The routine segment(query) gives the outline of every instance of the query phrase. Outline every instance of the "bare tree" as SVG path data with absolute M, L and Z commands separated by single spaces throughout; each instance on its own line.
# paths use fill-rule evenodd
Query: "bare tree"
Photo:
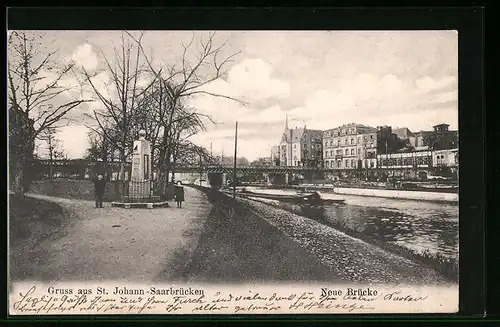
M 63 148 L 61 140 L 57 138 L 56 132 L 57 134 L 57 129 L 52 127 L 44 130 L 40 135 L 40 140 L 44 141 L 45 145 L 46 155 L 49 161 L 49 179 L 53 179 L 54 173 L 54 163 L 56 160 L 65 159 L 66 157 L 66 153 Z
M 30 181 L 27 175 L 33 156 L 35 140 L 40 134 L 48 129 L 59 126 L 64 123 L 68 113 L 73 109 L 88 101 L 80 98 L 68 100 L 70 87 L 64 85 L 63 79 L 75 64 L 71 63 L 59 68 L 55 61 L 56 51 L 49 50 L 43 35 L 38 32 L 29 32 L 11 31 L 8 38 L 8 67 L 7 72 L 9 115 L 9 155 L 10 189 L 18 194 L 27 191 Z
M 112 127 L 106 127 L 104 132 L 100 131 L 98 132 L 90 131 L 88 134 L 89 146 L 86 151 L 85 159 L 89 163 L 95 164 L 97 162 L 102 162 L 102 169 L 106 172 L 106 176 L 109 178 L 111 175 L 111 169 L 118 151 L 116 149 L 114 146 L 116 142 L 110 142 L 110 139 L 116 140 L 118 136 Z
M 165 64 L 159 67 L 154 67 L 152 60 L 146 53 L 141 38 L 136 38 L 131 34 L 127 32 L 140 49 L 155 80 L 155 90 L 152 94 L 154 100 L 154 106 L 157 111 L 156 119 L 159 123 L 154 133 L 155 145 L 158 151 L 158 165 L 160 171 L 159 175 L 166 188 L 168 184 L 169 171 L 179 157 L 178 148 L 182 140 L 186 140 L 204 128 L 204 119 L 213 122 L 210 117 L 197 112 L 195 108 L 186 108 L 183 103 L 192 96 L 201 95 L 224 98 L 241 104 L 245 104 L 243 100 L 226 95 L 214 93 L 207 90 L 206 86 L 226 75 L 230 64 L 239 52 L 223 55 L 226 45 L 226 41 L 219 46 L 215 46 L 215 32 L 210 32 L 207 39 L 200 38 L 197 43 L 199 48 L 195 48 L 195 41 L 194 32 L 189 44 L 182 44 L 183 50 L 181 57 L 175 64 Z
M 138 46 L 134 46 L 135 42 L 130 41 L 122 34 L 121 44 L 120 48 L 114 48 L 114 58 L 107 58 L 101 51 L 105 66 L 104 71 L 108 73 L 111 79 L 110 85 L 104 85 L 104 90 L 100 85 L 96 85 L 94 78 L 99 72 L 90 72 L 83 68 L 83 72 L 84 82 L 88 84 L 102 106 L 102 110 L 94 110 L 91 116 L 94 120 L 97 126 L 88 126 L 114 147 L 119 152 L 120 168 L 120 179 L 123 183 L 125 179 L 125 167 L 127 158 L 131 155 L 134 135 L 131 132 L 134 125 L 134 120 L 139 104 L 139 100 L 141 96 L 149 87 L 141 87 L 141 80 L 145 71 L 142 66 L 141 57 L 141 51 Z M 109 126 L 113 126 L 114 133 L 111 134 Z M 139 40 L 143 37 L 141 33 Z

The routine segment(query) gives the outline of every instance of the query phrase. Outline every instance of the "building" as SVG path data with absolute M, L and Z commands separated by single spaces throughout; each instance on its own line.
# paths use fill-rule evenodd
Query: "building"
M 458 148 L 453 149 L 437 150 L 433 151 L 433 166 L 436 167 L 451 167 L 455 168 L 458 164 Z
M 415 143 L 415 136 L 408 128 L 404 127 L 400 128 L 397 128 L 393 129 L 393 133 L 397 136 L 399 140 L 404 141 L 405 146 L 408 147 L 416 146 Z
M 286 118 L 285 127 L 278 149 L 272 147 L 272 156 L 274 159 L 275 165 L 282 166 L 301 166 L 316 167 L 322 164 L 322 141 L 323 131 L 318 130 L 307 129 L 306 125 L 302 128 L 289 128 L 288 123 L 288 118 Z
M 279 146 L 272 146 L 271 149 L 271 165 L 275 166 L 279 166 L 280 156 Z
M 458 131 L 449 131 L 449 124 L 439 124 L 434 126 L 433 127 L 433 131 L 421 131 L 416 133 L 409 139 L 411 146 L 416 147 L 428 146 L 434 150 L 452 149 L 458 147 Z
M 380 126 L 376 128 L 359 124 L 351 123 L 336 128 L 325 131 L 323 135 L 324 163 L 324 168 L 345 169 L 368 169 L 377 167 L 377 153 L 388 153 L 394 150 L 402 147 L 398 139 L 389 126 Z
M 410 177 L 422 177 L 429 176 L 430 173 L 442 176 L 454 176 L 458 174 L 458 149 L 434 150 L 427 146 L 410 149 L 406 148 L 393 153 L 381 154 L 377 155 L 378 167 L 386 172 L 386 175 L 394 175 Z

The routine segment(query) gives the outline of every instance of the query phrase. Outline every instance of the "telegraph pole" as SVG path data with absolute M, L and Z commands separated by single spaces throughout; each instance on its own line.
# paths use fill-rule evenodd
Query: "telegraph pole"
M 233 169 L 233 199 L 235 199 L 236 193 L 236 175 L 237 157 L 237 141 L 238 125 L 238 121 L 236 121 L 235 136 L 234 156 Z

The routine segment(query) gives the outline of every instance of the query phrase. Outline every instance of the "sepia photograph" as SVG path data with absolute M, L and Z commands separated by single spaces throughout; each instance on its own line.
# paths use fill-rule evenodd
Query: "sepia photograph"
M 9 30 L 7 47 L 8 141 L 8 231 L 9 313 L 18 315 L 95 314 L 161 314 L 450 313 L 458 311 L 459 233 L 458 32 L 453 30 L 330 31 L 52 30 Z

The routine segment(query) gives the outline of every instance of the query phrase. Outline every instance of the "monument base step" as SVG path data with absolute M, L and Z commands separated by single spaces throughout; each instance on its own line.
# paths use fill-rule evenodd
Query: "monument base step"
M 165 202 L 138 202 L 132 203 L 134 202 L 113 202 L 112 201 L 111 206 L 116 207 L 120 207 L 128 209 L 131 208 L 147 208 L 151 209 L 156 208 L 164 208 L 169 207 L 169 206 L 168 202 L 164 201 Z
M 138 197 L 128 196 L 121 196 L 120 201 L 120 202 L 125 203 L 150 203 L 161 202 L 161 197 L 159 196 Z

